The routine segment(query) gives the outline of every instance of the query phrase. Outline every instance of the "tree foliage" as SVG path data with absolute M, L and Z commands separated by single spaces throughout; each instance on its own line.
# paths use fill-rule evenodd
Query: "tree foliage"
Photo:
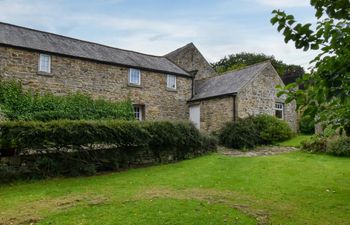
M 253 53 L 249 53 L 243 52 L 241 53 L 233 54 L 226 56 L 222 59 L 217 62 L 212 64 L 215 70 L 219 73 L 224 73 L 229 71 L 241 69 L 247 66 L 266 61 L 270 60 L 272 64 L 280 76 L 284 79 L 285 83 L 295 82 L 296 78 L 300 77 L 304 74 L 304 70 L 301 66 L 295 65 L 288 65 L 284 63 L 280 60 L 276 60 L 274 56 L 270 56 L 260 53 L 261 54 Z
M 318 23 L 314 26 L 310 23 L 305 24 L 297 23 L 293 15 L 289 15 L 280 10 L 274 10 L 271 23 L 278 26 L 277 30 L 283 34 L 285 38 L 285 42 L 293 41 L 297 49 L 302 49 L 305 51 L 319 50 L 321 52 L 311 61 L 314 66 L 310 74 L 305 75 L 295 83 L 287 86 L 279 94 L 288 94 L 288 101 L 296 99 L 300 106 L 304 108 L 306 113 L 315 118 L 317 122 L 323 121 L 327 124 L 337 127 L 349 127 L 350 121 L 350 0 L 311 0 L 310 2 L 316 11 L 315 15 Z M 296 84 L 303 84 L 306 88 L 304 91 L 295 89 Z

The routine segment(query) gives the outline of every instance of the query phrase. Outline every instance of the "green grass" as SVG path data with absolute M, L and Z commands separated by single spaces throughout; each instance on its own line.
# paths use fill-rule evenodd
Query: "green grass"
M 36 223 L 41 224 L 165 224 L 313 224 L 321 225 L 330 224 L 350 224 L 350 158 L 339 158 L 331 156 L 311 154 L 300 152 L 284 154 L 266 157 L 231 157 L 215 154 L 181 162 L 176 164 L 164 165 L 82 178 L 62 178 L 26 183 L 22 182 L 17 184 L 0 186 L 0 224 Z
M 299 135 L 297 136 L 296 136 L 289 140 L 279 143 L 278 144 L 279 146 L 292 147 L 300 147 L 301 142 L 307 140 L 308 140 L 313 136 L 311 135 Z

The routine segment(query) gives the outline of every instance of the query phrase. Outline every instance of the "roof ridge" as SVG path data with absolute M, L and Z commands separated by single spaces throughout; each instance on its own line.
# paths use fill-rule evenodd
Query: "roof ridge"
M 17 25 L 3 22 L 0 21 L 0 24 L 11 26 L 15 27 L 32 31 L 47 34 L 52 35 L 69 39 L 85 43 L 93 44 L 113 49 L 129 52 L 144 55 L 154 57 L 163 58 L 167 58 L 164 56 L 155 55 L 139 52 L 133 50 L 129 50 L 115 47 L 90 41 L 84 40 L 77 38 L 67 36 L 51 32 L 41 30 L 27 27 Z M 181 66 L 180 68 L 182 69 Z
M 192 43 L 194 42 L 191 42 L 187 44 L 172 51 L 164 55 L 164 57 L 165 57 L 171 54 L 179 51 L 187 47 L 193 45 L 191 46 L 196 46 Z
M 240 86 L 237 91 L 239 91 L 243 88 L 249 84 L 247 83 L 249 83 L 253 80 L 258 76 L 260 71 L 265 68 L 265 66 L 263 67 L 259 70 L 254 72 L 256 73 L 248 80 L 242 85 L 241 84 L 241 88 Z M 267 63 L 265 62 L 263 63 L 258 63 L 261 64 Z
M 209 97 L 219 96 L 225 94 L 234 94 L 239 92 L 243 89 L 250 83 L 254 81 L 261 73 L 261 72 L 270 67 L 273 67 L 269 61 L 265 61 L 263 62 L 252 65 L 240 70 L 231 72 L 217 76 L 206 79 L 196 87 L 196 95 L 190 100 L 197 100 Z M 211 92 L 210 89 L 216 90 Z
M 252 67 L 257 66 L 262 64 L 271 63 L 271 62 L 270 60 L 266 60 L 264 61 L 250 65 L 249 65 L 245 67 L 240 69 L 228 71 L 220 75 L 220 76 L 229 74 L 243 70 L 248 69 Z

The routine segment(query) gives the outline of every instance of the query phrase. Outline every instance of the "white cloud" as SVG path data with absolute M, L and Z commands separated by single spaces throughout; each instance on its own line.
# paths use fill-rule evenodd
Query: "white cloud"
M 283 8 L 294 7 L 305 7 L 310 5 L 309 1 L 307 0 L 254 0 L 257 2 L 261 4 L 273 7 L 279 7 Z

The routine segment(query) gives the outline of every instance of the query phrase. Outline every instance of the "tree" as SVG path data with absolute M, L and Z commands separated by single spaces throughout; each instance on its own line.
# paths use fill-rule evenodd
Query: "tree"
M 315 57 L 311 62 L 314 65 L 310 74 L 306 74 L 294 84 L 287 85 L 280 93 L 288 96 L 287 102 L 296 99 L 299 106 L 305 109 L 306 113 L 315 118 L 316 122 L 323 122 L 334 127 L 339 127 L 349 129 L 350 125 L 350 0 L 311 0 L 310 2 L 317 12 L 315 14 L 317 21 L 315 26 L 309 23 L 305 24 L 297 23 L 293 15 L 288 15 L 284 11 L 278 10 L 273 11 L 274 16 L 271 20 L 272 25 L 278 25 L 277 30 L 283 33 L 286 43 L 293 41 L 297 49 L 302 49 L 305 51 L 320 50 L 320 54 Z M 306 90 L 296 90 L 295 86 L 299 84 L 303 84 Z M 348 129 L 348 135 L 350 134 Z
M 274 56 L 268 56 L 264 54 L 260 53 L 261 54 L 241 52 L 243 53 L 232 54 L 226 57 L 226 56 L 222 59 L 217 62 L 212 64 L 213 68 L 220 74 L 229 71 L 241 69 L 247 66 L 265 61 L 270 60 L 272 64 L 275 68 L 278 73 L 284 81 L 286 83 L 295 82 L 296 78 L 300 77 L 304 74 L 304 70 L 301 66 L 293 65 L 288 65 L 279 60 L 276 60 Z

